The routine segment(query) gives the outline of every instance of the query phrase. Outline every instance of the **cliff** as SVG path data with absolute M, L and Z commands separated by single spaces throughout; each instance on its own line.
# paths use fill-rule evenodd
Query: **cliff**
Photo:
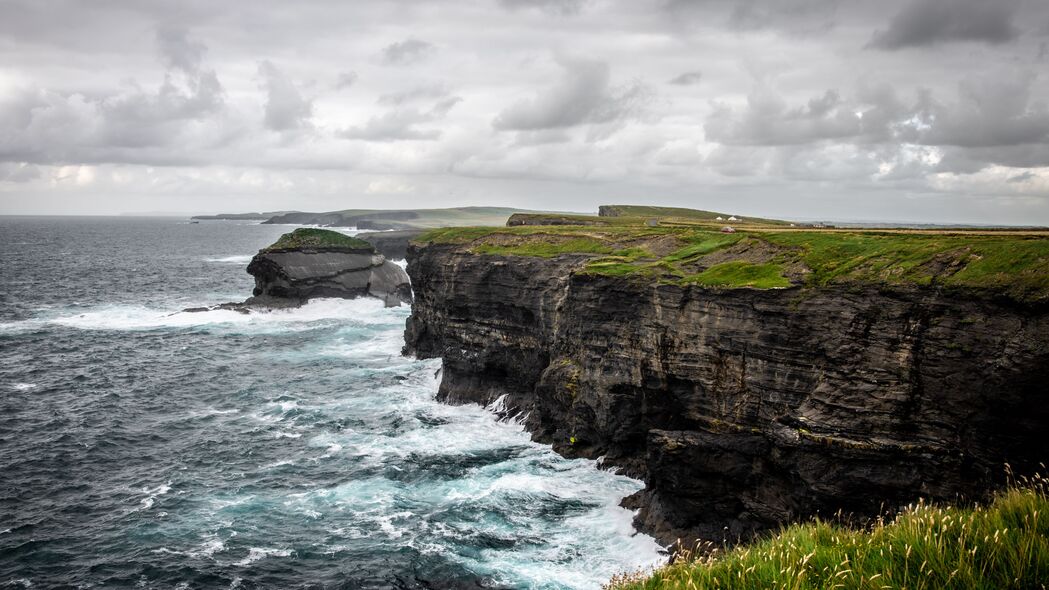
M 955 242 L 943 242 L 942 252 L 923 246 L 932 266 L 901 254 L 900 262 L 876 269 L 883 282 L 859 280 L 873 272 L 869 266 L 851 268 L 809 249 L 788 260 L 802 238 L 792 234 L 782 240 L 790 250 L 768 252 L 735 236 L 713 247 L 690 245 L 658 260 L 661 238 L 653 233 L 641 246 L 617 236 L 591 236 L 615 242 L 603 250 L 591 245 L 581 254 L 549 247 L 566 241 L 543 236 L 545 247 L 515 242 L 522 234 L 438 236 L 408 249 L 408 269 L 416 297 L 405 335 L 407 353 L 443 359 L 444 368 L 438 396 L 449 403 L 489 403 L 502 395 L 509 412 L 520 413 L 532 435 L 565 455 L 598 458 L 644 480 L 647 487 L 625 503 L 639 509 L 636 526 L 667 543 L 680 539 L 732 540 L 820 513 L 876 514 L 915 500 L 981 496 L 1003 478 L 1005 461 L 1020 471 L 1032 469 L 1049 454 L 1049 410 L 1045 385 L 1049 378 L 1049 312 L 1043 296 L 1014 296 L 997 282 L 995 290 L 943 284 L 978 284 L 963 269 L 992 259 L 992 250 L 956 254 L 965 264 L 952 266 L 943 252 L 955 252 Z M 753 269 L 780 268 L 772 288 L 753 288 L 733 275 L 720 287 L 703 278 L 720 268 Z M 681 278 L 655 273 L 662 267 L 697 273 Z M 1040 286 L 1047 276 L 1036 265 L 1032 281 Z M 909 272 L 931 273 L 922 285 Z M 595 260 L 595 253 L 612 253 L 612 260 Z M 623 267 L 635 249 L 644 253 Z M 846 236 L 836 248 L 856 242 Z
M 324 297 L 353 298 L 367 296 L 383 299 L 389 307 L 412 301 L 411 288 L 406 273 L 400 266 L 388 261 L 367 242 L 326 230 L 301 228 L 284 235 L 274 244 L 260 251 L 249 263 L 247 271 L 255 277 L 253 296 L 243 303 L 247 306 L 274 306 L 299 305 L 313 298 Z
M 426 230 L 419 229 L 359 233 L 356 237 L 369 243 L 389 260 L 402 260 L 406 258 L 407 250 L 412 239 L 416 238 Z

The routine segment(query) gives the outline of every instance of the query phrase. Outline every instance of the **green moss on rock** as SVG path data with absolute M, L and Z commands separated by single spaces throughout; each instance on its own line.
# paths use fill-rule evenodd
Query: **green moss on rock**
M 307 248 L 347 248 L 357 250 L 375 251 L 373 246 L 366 241 L 334 231 L 315 228 L 298 228 L 291 232 L 284 234 L 274 243 L 262 250 L 271 251 Z

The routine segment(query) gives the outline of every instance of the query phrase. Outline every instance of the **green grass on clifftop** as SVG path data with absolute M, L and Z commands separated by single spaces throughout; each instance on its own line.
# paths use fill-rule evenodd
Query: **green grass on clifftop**
M 535 226 L 446 228 L 429 231 L 415 240 L 419 242 L 459 244 L 478 254 L 551 258 L 564 254 L 583 254 L 592 257 L 578 271 L 592 274 L 725 288 L 778 288 L 790 286 L 815 287 L 842 285 L 885 287 L 928 286 L 977 290 L 1007 296 L 1019 301 L 1049 301 L 1049 237 L 1041 233 L 958 231 L 825 230 L 761 227 L 728 234 L 702 227 L 628 225 L 600 226 Z
M 298 228 L 291 232 L 284 234 L 274 243 L 264 249 L 266 251 L 302 248 L 313 248 L 334 247 L 373 250 L 372 245 L 365 241 L 335 231 L 313 228 Z
M 664 218 L 684 220 L 695 220 L 725 223 L 734 223 L 727 220 L 731 217 L 740 217 L 725 213 L 687 208 L 654 206 L 636 205 L 605 205 L 600 207 L 600 216 L 605 217 Z M 766 225 L 789 225 L 789 222 L 773 219 L 745 217 L 735 223 L 758 223 Z
M 999 590 L 1049 588 L 1049 505 L 1045 479 L 1035 478 L 1028 486 L 999 493 L 991 504 L 974 508 L 940 507 L 921 504 L 912 507 L 890 523 L 878 523 L 869 530 L 855 530 L 821 521 L 791 526 L 768 540 L 664 567 L 650 574 L 619 576 L 607 587 L 617 590 L 789 589 L 793 590 L 840 589 L 900 589 L 917 590 L 956 589 Z
M 773 263 L 758 264 L 741 261 L 731 261 L 716 265 L 685 279 L 685 283 L 709 286 L 750 287 L 762 289 L 781 288 L 788 287 L 792 284 L 783 274 L 783 270 L 780 265 Z

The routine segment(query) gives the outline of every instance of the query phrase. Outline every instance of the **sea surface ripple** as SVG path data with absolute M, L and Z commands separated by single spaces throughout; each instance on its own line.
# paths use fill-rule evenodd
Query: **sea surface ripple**
M 631 514 L 617 503 L 642 485 L 583 460 L 568 460 L 531 441 L 520 425 L 475 406 L 452 407 L 434 401 L 438 363 L 400 356 L 407 307 L 387 309 L 374 300 L 318 300 L 296 310 L 247 315 L 226 311 L 179 313 L 182 308 L 245 298 L 253 283 L 243 269 L 251 254 L 289 228 L 230 222 L 187 223 L 169 218 L 0 218 L 0 587 L 350 588 L 597 588 L 613 573 L 657 564 L 662 558 L 656 542 L 630 528 Z

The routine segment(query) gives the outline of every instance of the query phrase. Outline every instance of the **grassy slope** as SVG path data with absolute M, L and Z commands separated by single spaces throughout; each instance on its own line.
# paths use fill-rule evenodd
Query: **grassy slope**
M 766 227 L 726 234 L 705 227 L 648 227 L 641 224 L 603 227 L 545 226 L 446 228 L 429 231 L 416 241 L 461 243 L 478 253 L 546 257 L 575 253 L 595 255 L 584 270 L 596 274 L 643 278 L 684 284 L 691 283 L 708 286 L 770 288 L 789 286 L 787 268 L 802 266 L 812 271 L 803 279 L 806 286 L 849 284 L 884 286 L 939 284 L 943 286 L 986 290 L 1026 301 L 1049 300 L 1049 237 L 1041 235 L 1009 234 L 952 234 L 933 232 L 782 230 Z M 756 262 L 728 260 L 697 273 L 692 266 L 699 258 L 745 240 L 763 241 L 780 252 L 771 260 Z M 676 240 L 673 252 L 653 254 L 645 241 L 668 236 Z
M 432 228 L 454 226 L 473 226 L 500 225 L 505 224 L 509 217 L 515 213 L 526 212 L 520 209 L 496 207 L 460 207 L 443 209 L 420 209 L 412 210 L 420 216 L 413 219 L 400 219 L 392 218 L 387 221 L 420 228 Z M 371 221 L 385 221 L 381 213 L 390 213 L 401 212 L 405 210 L 376 210 L 353 209 L 333 212 L 348 216 L 368 215 Z
M 1049 504 L 1045 479 L 1037 477 L 1026 486 L 1000 493 L 990 505 L 972 508 L 914 505 L 889 524 L 879 523 L 867 531 L 851 529 L 820 521 L 790 526 L 768 540 L 664 567 L 651 574 L 623 575 L 609 585 L 617 590 L 789 589 L 796 590 L 844 588 L 970 589 L 1049 588 Z
M 299 228 L 291 232 L 283 234 L 277 241 L 264 249 L 266 251 L 297 248 L 322 247 L 340 247 L 357 249 L 374 250 L 368 242 L 335 231 L 313 228 Z
M 715 221 L 718 216 L 726 220 L 734 215 L 725 213 L 686 208 L 632 205 L 609 205 L 601 207 L 606 213 L 613 213 L 617 216 L 630 217 L 659 218 L 666 218 L 682 220 L 692 220 Z M 789 225 L 789 222 L 772 219 L 744 217 L 745 222 L 769 225 Z

